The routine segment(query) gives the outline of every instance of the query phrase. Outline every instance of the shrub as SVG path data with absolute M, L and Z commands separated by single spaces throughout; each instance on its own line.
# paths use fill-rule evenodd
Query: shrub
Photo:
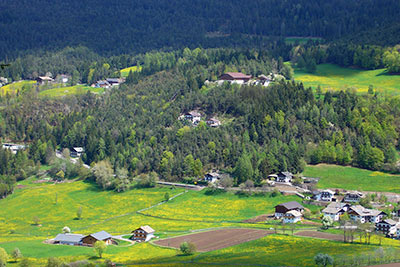
M 194 244 L 190 242 L 183 242 L 180 246 L 180 251 L 185 255 L 191 255 L 195 253 L 196 252 L 196 248 Z

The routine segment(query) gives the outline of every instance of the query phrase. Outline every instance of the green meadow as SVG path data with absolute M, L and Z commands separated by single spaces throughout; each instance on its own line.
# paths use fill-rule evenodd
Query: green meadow
M 45 244 L 44 240 L 55 237 L 65 225 L 70 227 L 73 233 L 87 234 L 103 230 L 115 235 L 119 234 L 128 235 L 133 230 L 142 225 L 149 225 L 155 229 L 161 238 L 186 234 L 193 230 L 211 229 L 223 227 L 254 227 L 268 229 L 273 226 L 263 223 L 245 224 L 240 221 L 259 215 L 273 212 L 273 207 L 278 203 L 295 200 L 300 201 L 297 196 L 243 196 L 230 193 L 208 194 L 206 190 L 198 191 L 187 191 L 179 188 L 161 187 L 145 189 L 135 189 L 122 193 L 99 190 L 95 184 L 79 181 L 57 184 L 49 183 L 35 184 L 30 181 L 23 183 L 26 187 L 18 189 L 11 196 L 0 200 L 0 246 L 10 253 L 17 246 L 31 261 L 33 266 L 44 266 L 48 257 L 58 257 L 65 261 L 88 260 L 98 261 L 92 248 Z M 204 253 L 197 253 L 192 256 L 182 256 L 174 249 L 159 247 L 150 243 L 143 243 L 131 245 L 125 243 L 118 246 L 109 246 L 103 257 L 124 264 L 158 265 L 163 263 L 167 266 L 184 266 L 187 260 L 194 261 L 191 265 L 195 266 L 207 263 L 266 264 L 270 266 L 282 265 L 297 266 L 311 266 L 315 254 L 322 251 L 335 255 L 343 254 L 350 255 L 357 253 L 373 251 L 377 247 L 344 243 L 276 234 L 253 241 L 215 251 Z M 170 196 L 181 195 L 161 205 L 152 206 L 164 200 L 164 196 L 167 191 Z M 76 219 L 78 207 L 82 207 L 82 216 L 80 220 Z M 36 216 L 40 225 L 33 224 Z M 148 207 L 141 215 L 137 212 Z M 318 207 L 306 206 L 312 209 L 319 209 Z
M 307 165 L 303 173 L 304 176 L 315 177 L 319 177 L 320 179 L 317 185 L 318 188 L 339 188 L 353 190 L 385 192 L 393 192 L 400 193 L 400 175 L 393 175 L 375 171 L 371 171 L 348 166 L 343 166 L 323 164 L 317 165 Z
M 312 87 L 314 90 L 319 84 L 321 87 L 323 92 L 329 90 L 344 90 L 350 88 L 354 89 L 360 93 L 367 93 L 369 85 L 373 85 L 375 90 L 381 93 L 386 93 L 394 95 L 400 94 L 400 75 L 391 75 L 387 74 L 386 69 L 370 70 L 364 70 L 348 68 L 344 68 L 331 64 L 319 64 L 316 73 L 312 74 L 296 69 L 294 77 L 295 80 L 303 83 L 307 87 Z
M 74 85 L 76 86 L 61 87 L 44 90 L 39 93 L 40 96 L 53 98 L 71 95 L 79 95 L 84 94 L 89 91 L 93 93 L 100 93 L 104 92 L 104 88 L 94 88 L 89 86 L 83 85 Z
M 138 71 L 140 72 L 142 68 L 142 67 L 139 66 L 139 69 L 138 66 L 133 66 L 131 67 L 125 68 L 120 71 L 121 72 L 121 76 L 123 77 L 127 77 L 128 76 L 130 71 L 134 72 Z
M 19 81 L 8 84 L 4 86 L 0 87 L 0 94 L 3 95 L 7 94 L 7 93 L 11 94 L 15 94 L 18 90 L 20 91 L 26 86 L 30 87 L 36 84 L 36 81 L 24 80 L 20 81 Z

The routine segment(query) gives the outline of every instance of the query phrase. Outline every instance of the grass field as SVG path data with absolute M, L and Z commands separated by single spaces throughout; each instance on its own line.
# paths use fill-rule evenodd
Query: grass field
M 385 69 L 371 70 L 363 70 L 347 68 L 343 68 L 332 64 L 322 64 L 317 66 L 317 70 L 315 74 L 311 74 L 300 70 L 295 70 L 294 80 L 301 81 L 307 87 L 311 87 L 315 89 L 320 84 L 322 91 L 331 90 L 344 90 L 348 88 L 355 88 L 360 93 L 367 93 L 369 85 L 373 85 L 378 92 L 386 92 L 390 94 L 396 95 L 400 94 L 400 75 L 387 75 Z
M 91 91 L 93 93 L 101 93 L 105 90 L 102 88 L 94 88 L 89 86 L 83 85 L 76 85 L 74 86 L 62 87 L 45 90 L 40 92 L 39 95 L 43 97 L 51 97 L 49 98 L 60 97 L 70 95 L 78 95 L 86 93 L 87 91 Z
M 3 96 L 4 95 L 7 93 L 11 94 L 15 94 L 18 90 L 23 90 L 21 89 L 25 86 L 32 86 L 36 84 L 36 81 L 22 80 L 24 81 L 20 81 L 8 84 L 2 87 L 0 87 L 0 92 Z
M 340 188 L 352 190 L 392 192 L 400 193 L 400 175 L 392 175 L 380 172 L 376 172 L 347 166 L 342 166 L 323 164 L 317 165 L 307 165 L 302 175 L 313 177 L 317 177 L 321 178 L 317 186 L 319 188 Z
M 140 65 L 138 70 L 138 66 L 133 66 L 131 67 L 125 68 L 120 71 L 121 72 L 121 76 L 123 77 L 127 77 L 128 76 L 130 71 L 134 72 L 139 71 L 141 71 L 142 67 L 140 67 Z
M 150 210 L 146 213 L 166 218 L 172 218 L 186 220 L 208 221 L 223 222 L 237 222 L 263 214 L 273 214 L 275 206 L 283 202 L 294 201 L 301 202 L 301 198 L 297 196 L 279 196 L 275 197 L 263 196 L 255 196 L 249 197 L 237 195 L 230 193 L 222 193 L 210 196 L 201 191 L 202 192 L 189 191 L 187 194 L 172 201 L 165 205 L 160 206 Z M 315 209 L 315 206 L 307 206 L 308 208 Z
M 295 196 L 278 196 L 274 198 L 267 196 L 257 196 L 245 197 L 227 193 L 208 195 L 203 191 L 187 191 L 168 187 L 145 189 L 135 189 L 122 193 L 99 190 L 96 185 L 80 181 L 58 184 L 45 183 L 36 185 L 29 181 L 24 189 L 16 189 L 15 193 L 5 199 L 0 199 L 0 246 L 10 252 L 17 246 L 24 255 L 32 260 L 34 266 L 44 266 L 47 257 L 59 257 L 66 261 L 71 261 L 87 259 L 97 261 L 95 254 L 91 248 L 44 244 L 43 241 L 58 234 L 64 226 L 69 226 L 74 233 L 87 234 L 103 230 L 113 234 L 128 234 L 139 226 L 147 224 L 156 229 L 157 235 L 163 238 L 185 234 L 189 234 L 191 230 L 214 229 L 226 227 L 256 227 L 268 230 L 272 226 L 261 223 L 257 224 L 244 224 L 238 222 L 261 214 L 272 213 L 274 207 L 277 203 L 300 199 Z M 219 263 L 223 262 L 240 264 L 245 263 L 256 264 L 309 266 L 317 251 L 328 251 L 332 254 L 348 254 L 370 250 L 373 246 L 350 245 L 329 241 L 298 237 L 289 237 L 281 235 L 272 235 L 261 239 L 211 252 L 195 254 L 195 263 Z M 174 249 L 160 247 L 147 243 L 133 245 L 109 246 L 106 251 L 104 257 L 120 263 L 165 263 L 170 266 L 184 266 L 187 259 L 191 260 L 194 256 L 182 256 Z M 151 216 L 138 214 L 139 210 L 150 207 L 163 200 L 167 191 L 171 197 L 180 193 L 184 194 L 168 202 L 144 211 Z M 76 220 L 76 212 L 81 205 L 83 209 L 82 220 Z M 34 216 L 39 217 L 41 226 L 33 225 Z M 291 260 L 292 253 L 297 256 Z

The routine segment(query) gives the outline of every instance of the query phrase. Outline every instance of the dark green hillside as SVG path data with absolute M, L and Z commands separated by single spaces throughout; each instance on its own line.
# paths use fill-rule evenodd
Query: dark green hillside
M 253 39 L 248 36 L 311 36 L 332 39 L 350 35 L 356 33 L 381 32 L 399 22 L 398 12 L 400 8 L 399 2 L 394 0 L 379 1 L 375 0 L 334 1 L 300 0 L 293 1 L 263 0 L 246 1 L 240 0 L 229 1 L 215 0 L 192 1 L 178 0 L 169 1 L 159 0 L 108 1 L 104 0 L 82 1 L 75 0 L 67 1 L 56 0 L 52 1 L 37 0 L 25 1 L 3 0 L 0 4 L 0 59 L 24 50 L 57 49 L 67 46 L 83 45 L 103 54 L 110 52 L 114 54 L 135 51 L 146 51 L 163 47 L 202 46 L 206 47 L 261 44 L 260 39 Z M 390 40 L 390 45 L 398 41 L 398 35 L 387 36 L 383 33 L 384 38 L 376 41 Z M 371 43 L 370 37 L 367 43 Z

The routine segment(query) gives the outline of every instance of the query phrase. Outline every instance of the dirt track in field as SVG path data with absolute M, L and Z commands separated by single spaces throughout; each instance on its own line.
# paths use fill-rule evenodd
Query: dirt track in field
M 220 249 L 239 244 L 250 241 L 255 240 L 273 233 L 273 231 L 262 230 L 258 229 L 225 229 L 203 232 L 182 236 L 159 240 L 153 243 L 158 245 L 179 248 L 182 242 L 191 242 L 195 244 L 197 251 L 204 252 Z
M 315 231 L 302 231 L 295 233 L 296 236 L 310 237 L 324 239 L 336 241 L 343 241 L 343 236 L 341 235 L 326 233 Z

